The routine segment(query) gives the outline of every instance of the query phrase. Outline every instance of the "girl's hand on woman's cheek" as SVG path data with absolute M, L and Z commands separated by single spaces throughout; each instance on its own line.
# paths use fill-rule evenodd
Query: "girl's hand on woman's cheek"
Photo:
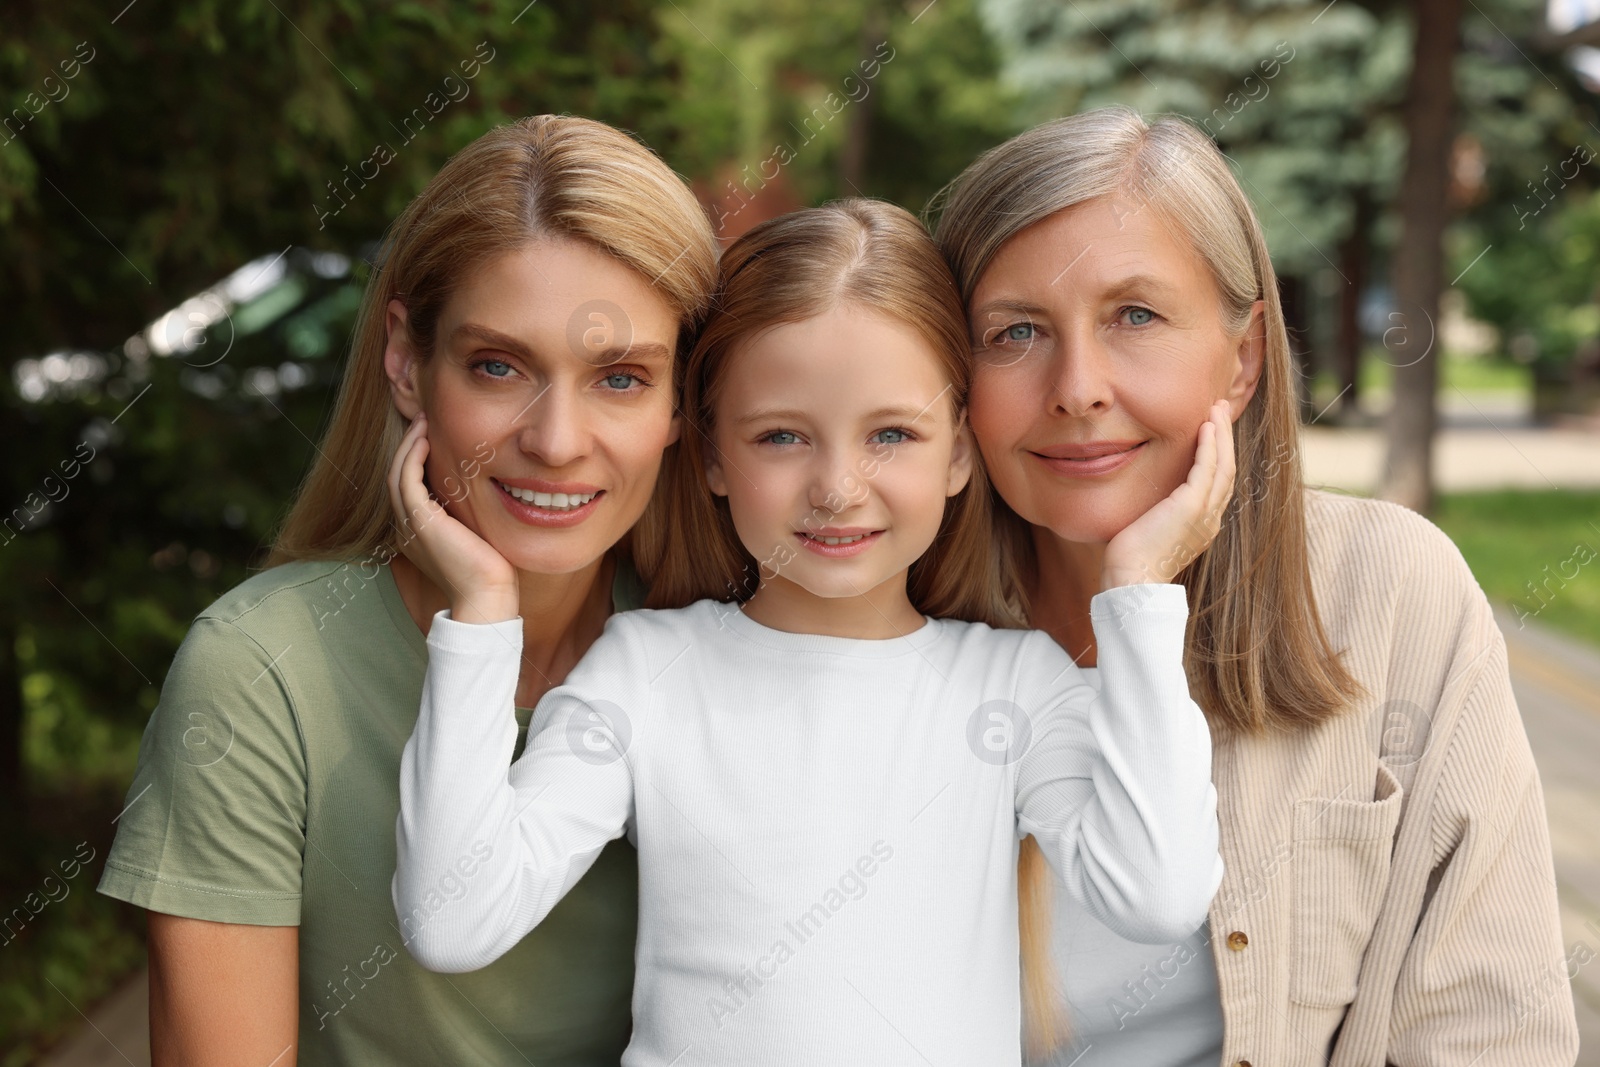
M 507 620 L 519 616 L 518 577 L 512 565 L 481 537 L 451 515 L 431 496 L 424 482 L 424 462 L 429 451 L 425 415 L 419 414 L 412 422 L 397 451 L 388 474 L 389 497 L 400 528 L 401 552 L 451 598 L 451 618 L 460 622 L 483 623 Z
M 1195 459 L 1187 480 L 1118 534 L 1107 545 L 1100 584 L 1103 589 L 1123 585 L 1170 582 L 1210 544 L 1220 530 L 1222 517 L 1232 496 L 1235 462 L 1228 403 L 1222 399 L 1213 404 L 1207 422 L 1200 426 Z

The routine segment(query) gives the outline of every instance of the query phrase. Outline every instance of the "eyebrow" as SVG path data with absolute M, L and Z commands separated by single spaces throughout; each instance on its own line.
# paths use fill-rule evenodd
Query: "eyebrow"
M 1175 296 L 1175 290 L 1170 284 L 1151 274 L 1135 274 L 1117 279 L 1108 285 L 1103 294 L 1104 298 L 1114 300 L 1140 293 L 1147 293 L 1164 299 Z M 1042 305 L 1014 298 L 1000 298 L 986 303 L 974 309 L 970 315 L 974 331 L 979 330 L 979 320 L 984 316 L 1000 312 L 1010 312 L 1026 316 L 1032 319 L 1047 319 L 1050 313 Z
M 1137 274 L 1119 279 L 1107 287 L 1105 295 L 1113 299 L 1124 297 L 1142 291 L 1151 293 L 1157 296 L 1170 297 L 1176 292 L 1170 284 L 1152 275 L 1144 274 Z
M 626 359 L 635 362 L 671 362 L 671 348 L 658 342 L 635 342 L 625 347 L 615 346 L 582 356 L 584 362 L 597 366 L 608 366 Z M 476 323 L 462 323 L 452 330 L 449 336 L 452 343 L 465 339 L 474 340 L 508 352 L 530 362 L 534 361 L 534 351 L 523 342 L 509 335 Z
M 804 421 L 810 417 L 809 413 L 796 409 L 761 409 L 734 420 L 735 424 L 742 425 L 763 421 Z M 880 408 L 865 414 L 862 418 L 867 421 L 890 419 L 912 422 L 923 416 L 933 406 L 931 401 L 928 405 L 918 408 L 907 405 Z
M 1048 312 L 1041 306 L 1030 302 L 1007 298 L 990 301 L 972 311 L 971 318 L 976 321 L 980 316 L 997 312 L 1007 311 L 1033 317 L 1047 317 Z

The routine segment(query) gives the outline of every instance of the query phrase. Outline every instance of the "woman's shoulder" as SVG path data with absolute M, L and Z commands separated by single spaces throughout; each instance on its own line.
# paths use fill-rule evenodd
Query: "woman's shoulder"
M 1320 490 L 1306 490 L 1305 501 L 1308 552 L 1319 612 L 1336 644 L 1348 644 L 1384 630 L 1393 640 L 1428 632 L 1441 638 L 1450 633 L 1471 647 L 1480 647 L 1495 626 L 1488 600 L 1453 540 L 1425 517 L 1399 504 Z
M 1443 583 L 1456 590 L 1478 590 L 1477 583 L 1457 546 L 1443 531 L 1424 516 L 1396 503 L 1310 488 L 1305 493 L 1307 540 L 1313 569 L 1344 571 L 1354 568 L 1382 577 L 1416 583 Z
M 220 595 L 203 613 L 209 616 L 235 621 L 276 597 L 303 595 L 307 587 L 319 584 L 328 577 L 351 565 L 349 561 L 301 559 L 284 563 L 255 572 Z
M 347 559 L 294 560 L 257 572 L 226 591 L 196 617 L 226 623 L 246 631 L 305 628 L 326 629 L 329 621 L 364 598 L 368 608 L 382 608 L 382 598 L 379 583 L 388 580 L 385 565 L 374 559 Z

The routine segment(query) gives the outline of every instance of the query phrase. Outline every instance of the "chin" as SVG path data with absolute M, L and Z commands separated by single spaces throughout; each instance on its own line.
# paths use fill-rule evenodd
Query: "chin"
M 493 538 L 490 543 L 517 571 L 533 574 L 556 575 L 574 573 L 580 571 L 602 557 L 614 542 L 602 543 L 593 537 L 564 535 L 552 536 L 545 534 L 523 534 L 510 543 L 501 538 Z
M 843 582 L 833 581 L 824 578 L 815 580 L 795 580 L 794 584 L 811 596 L 821 599 L 839 599 L 860 595 L 860 589 Z
M 1123 494 L 1106 494 L 1110 499 L 1096 499 L 1099 493 L 1078 498 L 1054 501 L 1037 525 L 1044 526 L 1060 539 L 1076 543 L 1104 544 L 1110 541 L 1149 509 L 1157 501 L 1130 500 Z

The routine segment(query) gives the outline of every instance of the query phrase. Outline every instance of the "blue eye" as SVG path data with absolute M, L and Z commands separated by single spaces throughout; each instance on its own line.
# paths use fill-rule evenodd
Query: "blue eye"
M 643 383 L 635 374 L 619 373 L 606 376 L 604 380 L 610 388 L 620 392 L 631 388 L 635 382 Z
M 1008 342 L 1024 342 L 1032 340 L 1034 335 L 1034 326 L 1030 323 L 1015 323 L 1005 328 L 1001 334 L 1001 339 Z
M 903 443 L 912 439 L 910 432 L 900 428 L 887 428 L 874 433 L 873 440 L 877 443 L 891 445 Z M 897 435 L 888 440 L 883 439 L 885 435 Z
M 764 436 L 761 440 L 771 444 L 784 445 L 797 443 L 799 439 L 797 434 L 791 431 L 783 431 L 774 431 Z
M 514 370 L 510 365 L 498 360 L 489 359 L 476 362 L 473 366 L 484 371 L 488 375 L 494 377 L 506 377 Z
M 1123 309 L 1130 325 L 1139 326 L 1145 325 L 1154 320 L 1155 314 L 1150 309 L 1136 306 Z

